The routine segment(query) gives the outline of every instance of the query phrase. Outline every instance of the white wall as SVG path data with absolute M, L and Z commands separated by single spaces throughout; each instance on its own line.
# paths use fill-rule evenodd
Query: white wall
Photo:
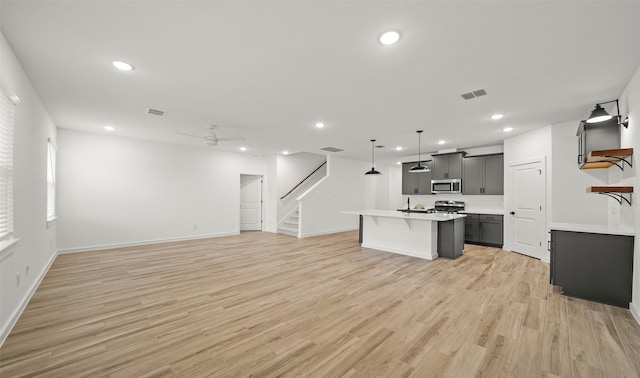
M 56 139 L 56 130 L 53 122 L 4 36 L 0 32 L 0 80 L 7 89 L 21 99 L 15 111 L 14 156 L 14 226 L 15 236 L 20 239 L 18 243 L 0 252 L 0 346 L 55 257 L 56 244 L 56 223 L 47 228 L 46 215 L 46 198 L 47 138 Z
M 217 151 L 213 148 L 197 148 L 144 141 L 119 137 L 60 129 L 58 133 L 58 196 L 59 204 L 58 245 L 61 252 L 152 242 L 234 234 L 239 232 L 239 210 L 240 174 L 266 175 L 266 163 L 262 157 Z
M 607 213 L 610 202 L 618 203 L 606 196 L 585 192 L 588 186 L 607 185 L 608 181 L 609 170 L 600 169 L 586 170 L 581 170 L 577 163 L 578 139 L 576 135 L 580 120 L 552 125 L 553 174 L 552 179 L 554 184 L 551 191 L 553 206 L 551 217 L 552 222 L 567 223 L 577 223 L 598 225 L 606 225 L 608 221 Z
M 297 198 L 313 185 L 320 179 L 326 175 L 327 169 L 326 165 L 319 170 L 307 181 L 294 190 L 290 195 L 283 199 L 279 199 L 287 193 L 300 182 L 323 163 L 327 161 L 327 156 L 318 154 L 308 153 L 303 152 L 285 156 L 281 155 L 277 156 L 277 188 L 278 192 L 277 199 L 277 218 L 279 222 L 290 213 L 298 204 Z
M 621 136 L 621 147 L 633 147 L 636 154 L 640 153 L 640 68 L 639 68 L 620 97 L 620 101 L 621 113 L 623 118 L 628 115 L 630 121 L 628 129 L 623 128 Z M 638 203 L 638 196 L 634 193 L 632 208 L 633 215 L 630 221 L 624 213 L 624 207 L 618 218 L 614 213 L 610 220 L 612 224 L 620 223 L 630 225 L 634 227 L 636 236 L 634 246 L 634 268 L 631 310 L 636 320 L 640 323 L 640 244 L 638 238 L 640 234 L 640 222 L 631 223 L 633 219 L 640 220 L 640 206 Z M 639 160 L 634 156 L 632 159 L 634 168 L 625 167 L 625 172 L 622 174 L 618 172 L 612 173 L 620 175 L 620 185 L 633 185 L 636 191 L 640 188 L 640 178 L 637 173 L 636 164 Z
M 361 161 L 346 159 L 328 155 L 328 175 L 317 187 L 301 200 L 301 233 L 303 237 L 356 229 L 359 225 L 358 216 L 341 214 L 340 211 L 370 209 L 375 202 L 374 191 L 376 180 L 382 176 L 364 176 L 364 172 L 368 170 L 368 163 Z

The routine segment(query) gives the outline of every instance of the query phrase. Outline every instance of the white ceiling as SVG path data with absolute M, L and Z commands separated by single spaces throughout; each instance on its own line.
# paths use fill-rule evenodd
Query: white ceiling
M 0 26 L 58 127 L 106 134 L 103 125 L 115 125 L 115 135 L 199 146 L 201 141 L 174 132 L 206 135 L 206 124 L 219 124 L 218 136 L 245 136 L 246 141 L 222 143 L 215 149 L 233 151 L 244 145 L 251 154 L 275 154 L 283 150 L 317 152 L 328 145 L 346 150 L 335 155 L 364 160 L 370 159 L 372 137 L 387 148 L 376 150 L 376 160 L 395 161 L 417 153 L 416 129 L 424 129 L 421 152 L 501 144 L 504 138 L 546 125 L 586 118 L 596 103 L 616 99 L 640 64 L 640 1 L 473 1 L 469 2 L 265 1 L 250 2 L 162 1 L 0 1 Z M 403 38 L 395 46 L 382 46 L 376 38 L 387 29 L 400 29 Z M 117 58 L 132 63 L 136 70 L 126 73 L 115 70 L 109 63 Z M 482 88 L 489 94 L 466 102 L 460 94 Z M 164 118 L 145 114 L 148 107 L 167 111 Z M 492 113 L 504 113 L 502 121 L 489 120 Z M 515 128 L 511 135 L 500 131 L 505 125 Z M 319 119 L 328 125 L 323 129 L 313 127 Z M 441 138 L 448 142 L 441 147 L 436 142 Z

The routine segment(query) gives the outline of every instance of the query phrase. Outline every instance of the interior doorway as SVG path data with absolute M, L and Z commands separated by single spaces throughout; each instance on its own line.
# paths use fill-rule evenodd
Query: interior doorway
M 513 238 L 512 251 L 543 260 L 548 262 L 546 236 L 546 181 L 545 158 L 509 164 L 509 174 L 511 190 L 510 199 L 507 204 L 506 214 L 511 230 L 511 234 Z
M 261 231 L 262 229 L 262 181 L 263 183 L 262 176 L 256 175 L 240 175 L 240 231 L 256 230 Z

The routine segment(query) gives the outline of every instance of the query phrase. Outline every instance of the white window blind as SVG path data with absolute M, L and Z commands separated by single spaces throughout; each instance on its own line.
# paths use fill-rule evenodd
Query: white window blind
M 13 138 L 15 101 L 4 87 L 0 84 L 0 242 L 12 238 L 13 234 Z
M 55 199 L 56 179 L 56 155 L 57 149 L 55 145 L 51 139 L 48 140 L 47 165 L 47 221 L 51 221 L 55 220 L 56 216 L 56 203 Z

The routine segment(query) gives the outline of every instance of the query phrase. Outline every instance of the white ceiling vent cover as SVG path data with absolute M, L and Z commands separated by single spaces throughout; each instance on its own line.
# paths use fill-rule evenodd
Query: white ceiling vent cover
M 165 116 L 166 112 L 161 110 L 150 108 L 147 109 L 147 114 L 150 115 L 161 116 L 161 117 Z

